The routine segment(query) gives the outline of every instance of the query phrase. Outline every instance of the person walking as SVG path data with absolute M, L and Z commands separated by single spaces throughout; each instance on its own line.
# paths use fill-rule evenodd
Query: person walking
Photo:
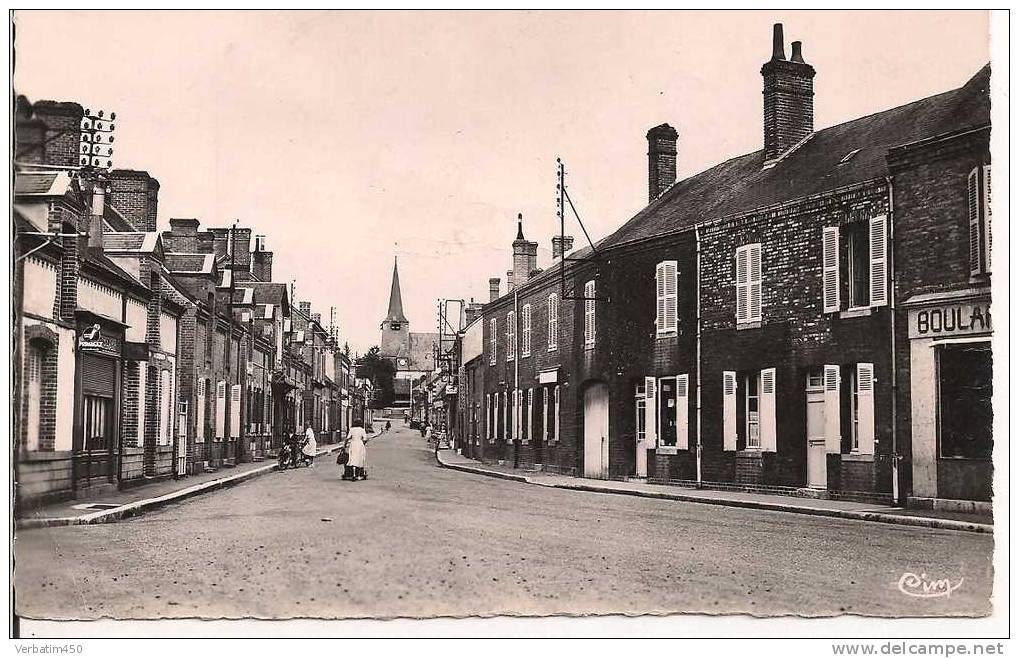
M 344 468 L 344 472 L 341 479 L 354 481 L 366 479 L 366 444 L 369 438 L 363 426 L 363 421 L 356 419 L 347 435 L 344 448 L 349 456 Z
M 309 462 L 309 466 L 314 467 L 314 461 L 317 451 L 317 443 L 315 433 L 311 425 L 309 425 L 305 431 L 305 440 L 302 448 L 302 452 Z

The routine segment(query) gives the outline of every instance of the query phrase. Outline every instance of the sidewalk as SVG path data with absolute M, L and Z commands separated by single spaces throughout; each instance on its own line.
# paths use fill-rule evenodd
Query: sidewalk
M 451 450 L 441 450 L 436 453 L 439 464 L 444 467 L 466 472 L 546 487 L 726 506 L 775 511 L 941 529 L 993 534 L 993 526 L 986 517 L 974 514 L 909 510 L 855 502 L 806 498 L 746 492 L 688 488 L 677 486 L 571 477 L 503 466 L 484 464 L 462 456 Z
M 138 515 L 167 504 L 227 487 L 275 471 L 277 467 L 276 459 L 259 462 L 244 463 L 232 468 L 224 468 L 212 473 L 202 473 L 178 480 L 170 479 L 147 485 L 142 485 L 125 490 L 114 491 L 96 500 L 70 500 L 28 510 L 23 517 L 16 520 L 16 528 L 21 529 L 44 527 L 106 523 Z M 342 443 L 324 445 L 317 453 L 317 458 L 340 449 Z M 99 508 L 83 509 L 89 505 L 101 505 Z

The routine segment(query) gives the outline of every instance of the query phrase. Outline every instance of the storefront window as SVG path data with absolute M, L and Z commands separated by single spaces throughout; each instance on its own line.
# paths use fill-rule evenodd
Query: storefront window
M 938 349 L 938 409 L 940 456 L 944 458 L 990 459 L 992 454 L 992 360 L 990 342 L 975 343 L 942 345 Z
M 112 400 L 108 398 L 90 395 L 85 395 L 84 400 L 84 412 L 83 419 L 85 443 L 85 450 L 102 450 L 107 448 L 109 429 L 109 417 Z
M 759 394 L 760 372 L 754 372 L 747 375 L 744 380 L 746 425 L 746 448 L 751 449 L 757 449 L 761 448 L 760 435 L 760 417 Z
M 658 409 L 659 423 L 658 432 L 660 445 L 666 447 L 676 446 L 677 435 L 676 430 L 676 380 L 673 376 L 659 379 L 659 392 Z

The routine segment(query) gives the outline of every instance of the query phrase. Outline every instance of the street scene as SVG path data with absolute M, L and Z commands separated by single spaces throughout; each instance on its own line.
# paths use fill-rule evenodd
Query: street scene
M 1000 382 L 1008 359 L 993 356 L 992 276 L 1002 276 L 1008 253 L 992 256 L 992 215 L 1008 217 L 992 195 L 992 87 L 1004 84 L 991 64 L 988 12 L 449 12 L 17 12 L 19 63 L 13 82 L 12 293 L 13 572 L 15 613 L 24 620 L 175 619 L 372 619 L 573 615 L 747 615 L 755 617 L 984 618 L 996 613 L 995 539 L 1008 524 L 995 514 L 997 427 L 1008 420 Z M 95 29 L 109 34 L 84 60 L 114 71 L 93 81 L 54 67 L 64 36 Z M 897 49 L 860 50 L 860 31 Z

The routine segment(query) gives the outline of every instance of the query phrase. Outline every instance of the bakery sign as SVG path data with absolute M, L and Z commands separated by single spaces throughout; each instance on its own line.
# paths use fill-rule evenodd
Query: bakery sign
M 120 353 L 120 343 L 118 337 L 103 334 L 101 327 L 97 322 L 86 327 L 79 332 L 78 339 L 78 349 L 87 352 L 98 352 L 116 355 Z
M 989 302 L 982 301 L 970 303 L 954 303 L 912 310 L 909 313 L 909 338 L 933 338 L 977 334 L 989 334 L 992 329 L 990 306 Z

